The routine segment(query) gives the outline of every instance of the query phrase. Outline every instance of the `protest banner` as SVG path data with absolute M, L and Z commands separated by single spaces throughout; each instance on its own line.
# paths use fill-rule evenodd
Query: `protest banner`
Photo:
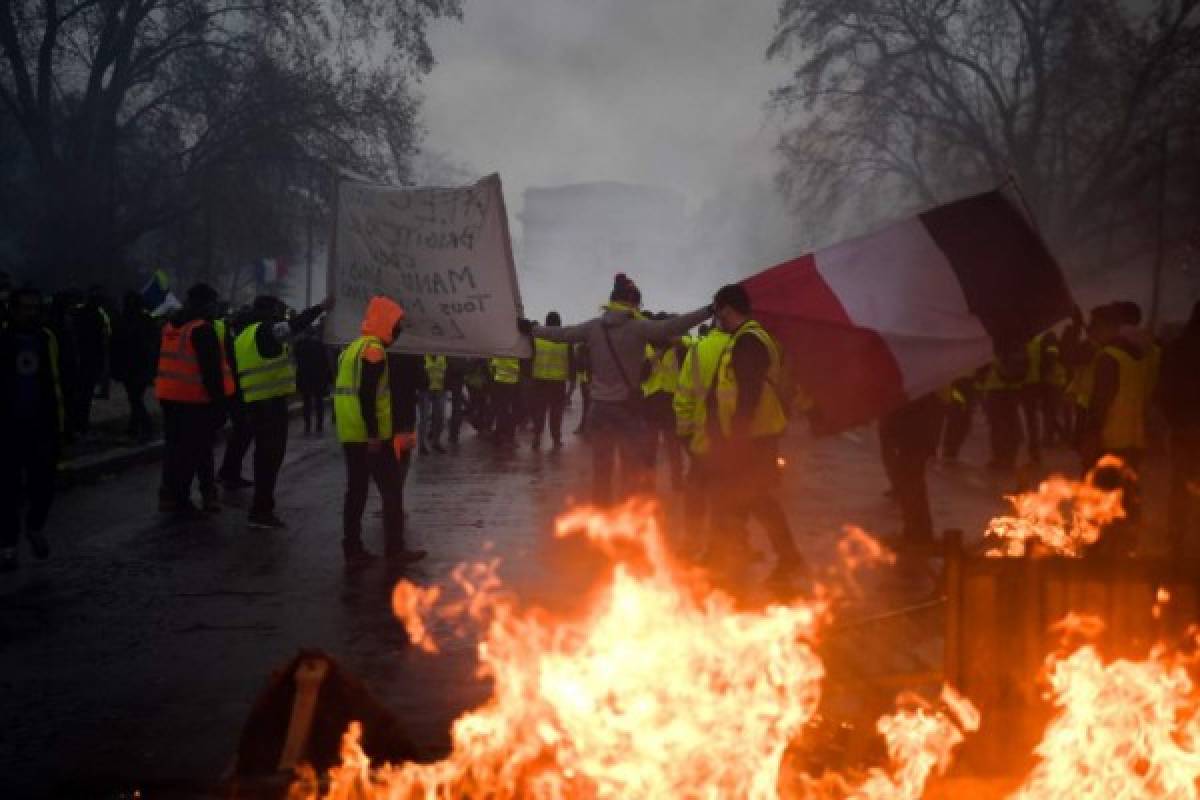
M 458 188 L 402 188 L 347 181 L 339 182 L 334 237 L 330 253 L 328 284 L 337 303 L 326 331 L 326 341 L 344 343 L 357 337 L 366 302 L 374 295 L 385 295 L 399 302 L 406 311 L 404 331 L 392 348 L 398 352 L 477 356 L 530 356 L 530 342 L 517 331 L 516 320 L 522 314 L 500 177 L 493 174 L 470 186 Z

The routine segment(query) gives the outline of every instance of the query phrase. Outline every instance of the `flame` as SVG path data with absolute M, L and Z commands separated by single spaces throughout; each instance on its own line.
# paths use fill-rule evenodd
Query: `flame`
M 985 555 L 991 557 L 1021 557 L 1031 550 L 1036 554 L 1050 554 L 1077 557 L 1089 546 L 1099 540 L 1104 526 L 1124 517 L 1123 490 L 1119 488 L 1106 488 L 1097 484 L 1096 477 L 1104 471 L 1117 471 L 1123 475 L 1131 475 L 1130 470 L 1120 458 L 1109 455 L 1102 458 L 1081 482 L 1058 475 L 1052 476 L 1039 484 L 1036 491 L 1005 497 L 1013 507 L 1014 514 L 991 519 L 985 536 L 996 541 Z
M 1113 798 L 1197 798 L 1200 775 L 1199 724 L 1196 715 L 1197 691 L 1181 658 L 1168 656 L 1162 648 L 1155 649 L 1145 661 L 1117 660 L 1105 665 L 1094 646 L 1088 643 L 1064 657 L 1055 655 L 1047 660 L 1048 679 L 1053 700 L 1059 710 L 1035 751 L 1040 760 L 1012 800 L 1031 800 L 1045 798 L 1078 798 L 1082 800 L 1109 800 Z
M 813 643 L 829 612 L 829 592 L 753 610 L 740 610 L 730 596 L 705 584 L 703 577 L 673 561 L 651 505 L 634 501 L 606 514 L 586 507 L 564 514 L 555 524 L 556 537 L 583 535 L 613 561 L 606 582 L 587 613 L 577 619 L 557 619 L 546 610 L 524 609 L 500 585 L 495 562 L 456 568 L 452 593 L 399 584 L 392 603 L 417 647 L 435 653 L 434 629 L 471 622 L 484 628 L 478 651 L 480 673 L 493 677 L 493 695 L 485 705 L 460 717 L 453 725 L 451 755 L 437 763 L 371 766 L 361 746 L 361 730 L 353 725 L 343 740 L 343 764 L 332 771 L 327 797 L 337 800 L 365 798 L 723 798 L 775 800 L 781 796 L 781 768 L 785 755 L 817 712 L 824 670 Z M 931 773 L 945 768 L 951 751 L 979 719 L 967 700 L 947 689 L 940 709 L 905 698 L 902 709 L 880 720 L 878 729 L 886 741 L 893 768 L 871 771 L 856 797 L 918 797 Z M 840 549 L 849 565 L 884 559 L 888 555 L 866 534 L 854 529 Z M 317 784 L 308 778 L 292 786 L 295 800 L 318 796 Z

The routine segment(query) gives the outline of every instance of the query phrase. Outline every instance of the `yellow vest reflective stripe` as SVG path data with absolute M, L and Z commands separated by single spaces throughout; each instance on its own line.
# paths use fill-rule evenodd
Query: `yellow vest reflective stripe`
M 1105 347 L 1102 351 L 1118 363 L 1118 388 L 1106 415 L 1101 433 L 1102 445 L 1105 449 L 1117 450 L 1130 449 L 1143 449 L 1146 445 L 1145 420 L 1146 416 L 1147 390 L 1151 369 L 1150 357 L 1135 358 L 1118 347 Z
M 769 361 L 765 384 L 760 395 L 758 407 L 752 415 L 749 433 L 750 437 L 758 437 L 780 435 L 786 428 L 787 420 L 777 389 L 782 377 L 782 359 L 778 347 L 770 335 L 753 319 L 743 324 L 732 336 L 727 346 L 721 354 L 716 371 L 716 398 L 720 430 L 726 437 L 732 433 L 732 421 L 736 411 L 738 389 L 732 365 L 732 353 L 739 340 L 745 336 L 754 336 L 762 342 L 768 351 Z
M 261 323 L 253 323 L 235 338 L 234 347 L 238 379 L 245 402 L 255 402 L 294 394 L 296 390 L 296 370 L 287 345 L 283 343 L 281 356 L 265 359 L 259 352 L 256 335 Z
M 515 384 L 519 382 L 520 376 L 520 367 L 518 358 L 506 357 L 492 357 L 489 363 L 493 380 L 498 383 L 511 384 Z
M 367 347 L 375 347 L 384 352 L 385 348 L 379 337 L 361 336 L 351 344 L 340 354 L 334 392 L 334 408 L 339 442 L 347 443 L 361 443 L 367 441 L 367 430 L 358 394 L 361 387 L 362 365 Z M 392 437 L 391 397 L 387 362 L 385 357 L 376 396 L 376 420 L 379 439 L 386 440 Z
M 439 392 L 445 390 L 445 377 L 447 369 L 447 357 L 444 355 L 425 355 L 424 360 L 424 366 L 429 384 L 429 391 Z
M 702 454 L 708 451 L 708 436 L 706 428 L 708 393 L 713 383 L 717 365 L 729 342 L 730 336 L 722 331 L 714 330 L 698 341 L 688 352 L 681 367 L 673 402 L 676 418 L 676 430 L 679 435 L 691 437 L 689 448 L 693 453 Z
M 674 392 L 679 379 L 680 367 L 674 346 L 669 346 L 660 353 L 657 348 L 648 344 L 645 351 L 645 356 L 651 368 L 649 377 L 642 383 L 641 387 L 644 397 L 661 392 Z
M 568 377 L 569 355 L 569 344 L 553 342 L 535 337 L 534 344 L 533 377 L 538 380 L 553 381 L 565 381 Z

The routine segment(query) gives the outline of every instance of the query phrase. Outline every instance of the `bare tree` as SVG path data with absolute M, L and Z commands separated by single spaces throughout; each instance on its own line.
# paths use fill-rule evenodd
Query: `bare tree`
M 1050 239 L 1069 251 L 1111 242 L 1115 230 L 1143 230 L 1156 203 L 1155 182 L 1170 158 L 1181 165 L 1193 155 L 1200 84 L 1200 2 L 1187 0 L 1134 3 L 1121 0 L 783 0 L 768 56 L 796 63 L 791 80 L 772 95 L 775 105 L 797 120 L 779 144 L 786 163 L 780 181 L 797 207 L 817 219 L 832 209 L 860 204 L 860 197 L 895 197 L 880 189 L 911 193 L 926 206 L 1015 177 Z M 1192 181 L 1179 207 L 1194 208 L 1196 183 Z M 1159 146 L 1166 130 L 1178 130 L 1170 152 Z
M 281 169 L 316 161 L 346 165 L 382 178 L 402 179 L 417 133 L 412 82 L 434 65 L 424 31 L 430 18 L 461 14 L 458 0 L 0 0 L 0 115 L 0 129 L 18 131 L 27 168 L 1 188 L 25 197 L 24 249 L 33 265 L 62 279 L 109 268 L 132 242 L 203 211 L 223 173 Z

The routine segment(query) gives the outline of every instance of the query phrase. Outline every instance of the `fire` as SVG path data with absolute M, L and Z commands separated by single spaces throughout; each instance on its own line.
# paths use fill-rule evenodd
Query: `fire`
M 1122 488 L 1105 488 L 1097 484 L 1096 477 L 1103 471 L 1116 471 L 1127 475 L 1128 467 L 1116 456 L 1104 456 L 1082 481 L 1075 481 L 1056 474 L 1042 482 L 1035 491 L 1007 497 L 1014 510 L 1012 515 L 996 517 L 989 524 L 985 536 L 995 541 L 987 552 L 988 557 L 1022 557 L 1028 552 L 1077 557 L 1089 546 L 1098 541 L 1105 525 L 1125 517 Z
M 1017 800 L 1070 797 L 1084 800 L 1118 798 L 1197 798 L 1200 778 L 1200 722 L 1197 718 L 1197 691 L 1181 656 L 1168 654 L 1164 648 L 1155 648 L 1144 661 L 1116 660 L 1105 665 L 1094 646 L 1087 643 L 1065 656 L 1053 655 L 1047 660 L 1048 681 L 1053 702 L 1059 710 L 1035 751 L 1040 761 L 1013 798 Z M 1075 617 L 1066 629 L 1077 635 L 1092 635 L 1104 626 L 1098 619 Z
M 774 800 L 781 796 L 781 764 L 817 710 L 825 670 L 812 645 L 829 612 L 828 600 L 798 599 L 756 610 L 739 610 L 733 598 L 707 585 L 702 576 L 673 562 L 651 505 L 633 502 L 607 514 L 583 508 L 560 517 L 555 532 L 558 537 L 582 535 L 607 554 L 613 564 L 602 592 L 582 619 L 562 620 L 541 609 L 524 609 L 499 585 L 495 562 L 455 570 L 456 599 L 403 582 L 396 587 L 392 605 L 417 646 L 435 653 L 434 629 L 468 620 L 484 628 L 478 651 L 480 672 L 495 682 L 491 700 L 454 722 L 451 755 L 438 763 L 370 767 L 355 726 L 345 735 L 343 764 L 332 772 L 329 798 L 725 798 Z M 879 721 L 893 764 L 893 771 L 872 770 L 856 797 L 919 797 L 930 774 L 946 766 L 950 752 L 979 719 L 968 701 L 948 691 L 942 711 L 915 703 Z M 880 554 L 870 538 L 857 531 L 842 551 L 860 561 Z M 295 800 L 318 796 L 312 779 L 292 787 Z

